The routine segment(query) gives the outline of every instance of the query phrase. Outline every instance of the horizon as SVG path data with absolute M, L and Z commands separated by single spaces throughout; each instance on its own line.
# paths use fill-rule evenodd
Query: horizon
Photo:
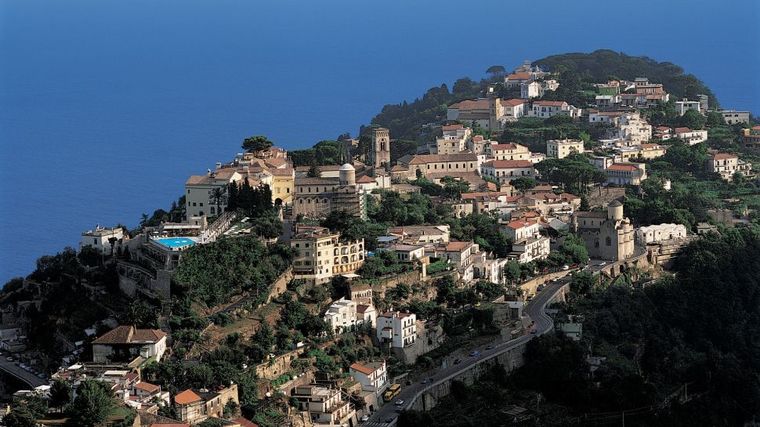
M 360 5 L 347 1 L 296 5 L 293 1 L 250 4 L 234 0 L 211 5 L 200 2 L 132 2 L 128 5 L 81 0 L 62 3 L 31 1 L 0 4 L 0 50 L 7 61 L 0 73 L 0 206 L 0 281 L 32 272 L 35 259 L 78 244 L 79 234 L 97 224 L 137 224 L 141 213 L 167 207 L 183 190 L 184 179 L 234 155 L 244 137 L 262 133 L 289 150 L 307 147 L 347 131 L 353 135 L 386 105 L 412 101 L 430 88 L 467 76 L 480 81 L 488 66 L 498 64 L 510 69 L 524 61 L 558 54 L 606 49 L 677 65 L 710 87 L 723 108 L 760 113 L 760 58 L 759 4 L 751 0 L 734 0 L 722 3 L 685 1 L 662 3 L 646 0 L 634 10 L 599 0 L 587 1 L 584 8 L 559 1 L 541 5 L 507 5 L 491 0 L 462 8 L 460 4 L 425 1 L 413 4 Z M 598 25 L 581 25 L 584 19 L 592 23 L 647 22 L 646 31 L 605 31 Z M 487 11 L 501 12 L 503 23 L 477 21 Z M 469 25 L 452 25 L 457 18 L 469 20 Z M 678 13 L 688 7 L 689 20 Z

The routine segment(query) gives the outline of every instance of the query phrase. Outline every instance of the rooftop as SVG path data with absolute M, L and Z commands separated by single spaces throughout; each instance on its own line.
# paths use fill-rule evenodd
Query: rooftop
M 155 343 L 167 336 L 166 333 L 157 329 L 137 329 L 132 326 L 119 326 L 94 340 L 92 344 L 122 344 L 145 343 Z

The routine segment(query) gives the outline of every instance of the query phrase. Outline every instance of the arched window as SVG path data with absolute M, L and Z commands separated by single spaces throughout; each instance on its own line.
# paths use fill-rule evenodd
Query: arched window
M 607 236 L 605 240 L 606 246 L 611 246 L 611 237 Z

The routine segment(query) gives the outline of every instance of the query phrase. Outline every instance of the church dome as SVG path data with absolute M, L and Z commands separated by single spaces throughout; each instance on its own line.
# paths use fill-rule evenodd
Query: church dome
M 342 171 L 355 171 L 355 170 L 354 166 L 349 163 L 346 163 L 342 165 L 339 170 Z

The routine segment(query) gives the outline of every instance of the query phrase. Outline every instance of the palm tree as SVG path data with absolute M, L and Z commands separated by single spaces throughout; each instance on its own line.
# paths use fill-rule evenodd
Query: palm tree
M 217 215 L 221 215 L 221 205 L 226 197 L 226 187 L 217 187 L 212 192 L 212 199 L 216 205 L 216 209 Z

